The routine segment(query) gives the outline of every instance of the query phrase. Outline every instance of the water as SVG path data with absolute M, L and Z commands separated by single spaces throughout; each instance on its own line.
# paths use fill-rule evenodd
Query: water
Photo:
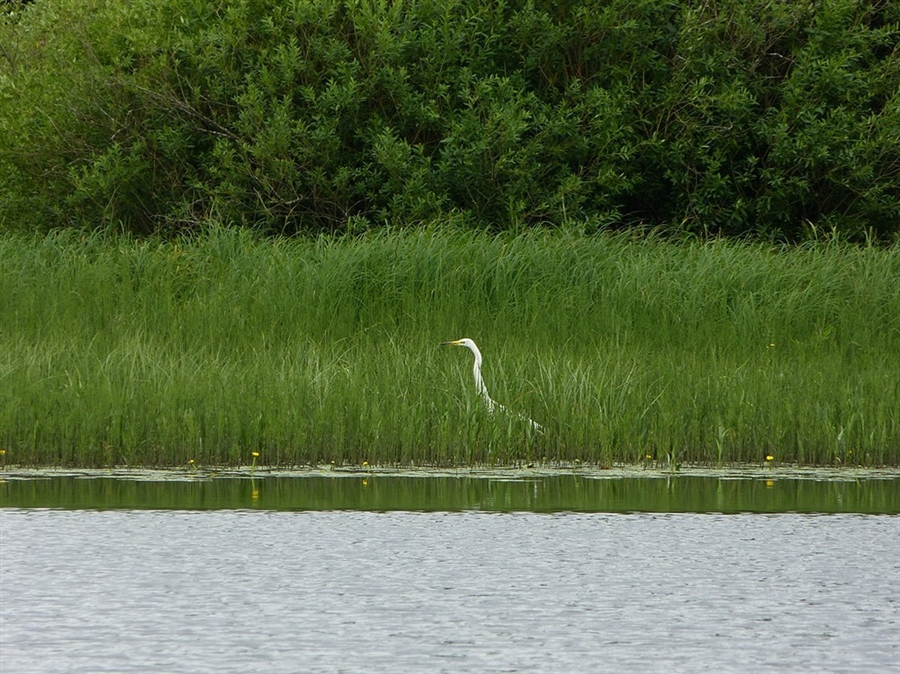
M 694 475 L 625 472 L 541 473 L 532 470 L 453 475 L 364 473 L 360 474 L 333 473 L 307 475 L 221 474 L 127 471 L 116 475 L 99 470 L 58 476 L 55 472 L 11 475 L 0 481 L 0 505 L 31 508 L 37 507 L 107 509 L 222 509 L 419 511 L 565 512 L 671 512 L 772 513 L 783 512 L 900 514 L 900 475 L 869 472 L 863 479 L 848 471 L 824 480 L 821 472 L 798 475 L 764 471 L 748 476 L 708 471 Z
M 315 510 L 304 500 L 291 509 L 181 509 L 165 483 L 87 480 L 66 483 L 26 480 L 11 493 L 5 482 L 0 520 L 0 669 L 3 673 L 173 671 L 248 672 L 764 672 L 768 671 L 895 672 L 900 668 L 900 518 L 895 515 L 554 512 L 413 511 L 388 509 Z M 40 507 L 40 493 L 75 499 L 79 483 L 106 490 L 106 503 L 70 509 Z M 364 494 L 379 478 L 346 478 L 338 488 Z M 242 481 L 259 492 L 254 502 L 267 503 L 275 483 Z M 222 508 L 224 492 L 182 492 Z M 21 507 L 26 487 L 37 488 L 30 507 Z M 143 499 L 140 505 L 113 506 L 118 499 Z M 277 490 L 288 498 L 298 481 Z M 254 503 L 252 492 L 237 491 L 241 499 Z M 152 505 L 154 486 L 165 502 Z M 221 489 L 237 488 L 236 480 L 221 482 Z

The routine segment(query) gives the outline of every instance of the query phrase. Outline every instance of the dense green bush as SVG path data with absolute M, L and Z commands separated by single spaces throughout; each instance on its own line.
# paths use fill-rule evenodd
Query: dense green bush
M 833 229 L 847 236 L 897 237 L 900 218 L 900 4 L 857 0 L 676 2 L 672 0 L 545 1 L 387 0 L 40 0 L 7 11 L 0 25 L 0 207 L 6 227 L 23 229 L 104 223 L 137 231 L 187 229 L 210 217 L 273 231 L 342 231 L 388 224 L 411 225 L 449 214 L 477 226 L 513 230 L 545 223 L 583 222 L 588 227 L 650 225 L 705 232 L 796 238 L 808 229 Z

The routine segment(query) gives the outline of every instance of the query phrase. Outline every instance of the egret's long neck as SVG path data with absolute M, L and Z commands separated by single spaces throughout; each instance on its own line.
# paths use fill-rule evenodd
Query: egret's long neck
M 473 373 L 477 392 L 488 402 L 489 406 L 493 404 L 493 402 L 490 398 L 488 393 L 481 373 L 482 357 L 480 352 L 477 347 L 473 346 L 471 348 L 474 355 L 474 360 Z

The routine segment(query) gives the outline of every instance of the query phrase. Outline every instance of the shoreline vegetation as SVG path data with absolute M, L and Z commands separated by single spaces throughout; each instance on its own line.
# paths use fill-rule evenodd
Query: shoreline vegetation
M 785 3 L 768 0 L 571 2 L 187 0 L 14 0 L 0 11 L 0 464 L 75 468 L 339 467 L 635 467 L 672 470 L 692 466 L 900 466 L 900 3 Z M 489 414 L 472 381 L 472 353 L 439 345 L 463 337 L 479 344 L 487 390 L 504 413 Z
M 199 234 L 169 239 L 67 231 L 31 236 L 7 234 L 0 237 L 0 444 L 4 466 L 148 468 L 356 466 L 361 467 L 645 466 L 655 469 L 693 466 L 900 466 L 900 247 L 853 245 L 834 239 L 792 247 L 730 240 L 664 240 L 658 237 L 542 230 L 520 235 L 475 233 L 443 224 L 431 228 L 315 238 L 272 238 L 214 225 Z M 470 354 L 438 345 L 464 336 L 476 340 L 484 355 L 483 375 L 492 397 L 509 408 L 511 414 L 487 414 L 472 382 Z M 543 433 L 520 422 L 519 413 L 538 421 Z

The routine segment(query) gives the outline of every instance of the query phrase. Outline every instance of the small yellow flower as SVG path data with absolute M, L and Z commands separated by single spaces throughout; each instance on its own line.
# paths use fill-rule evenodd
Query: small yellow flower
M 189 459 L 188 463 L 192 465 L 196 462 L 195 461 L 194 459 Z
M 369 461 L 363 461 L 362 464 L 363 467 L 367 467 L 369 465 L 368 462 Z
M 5 456 L 6 452 L 6 450 L 4 449 L 0 449 L 0 456 Z
M 260 455 L 260 453 L 256 451 L 255 451 L 251 453 L 252 457 L 259 457 Z
M 650 454 L 646 454 L 645 457 L 646 460 L 648 460 L 652 459 L 652 455 Z
M 774 456 L 770 455 L 766 455 L 765 460 L 770 462 L 774 460 Z

